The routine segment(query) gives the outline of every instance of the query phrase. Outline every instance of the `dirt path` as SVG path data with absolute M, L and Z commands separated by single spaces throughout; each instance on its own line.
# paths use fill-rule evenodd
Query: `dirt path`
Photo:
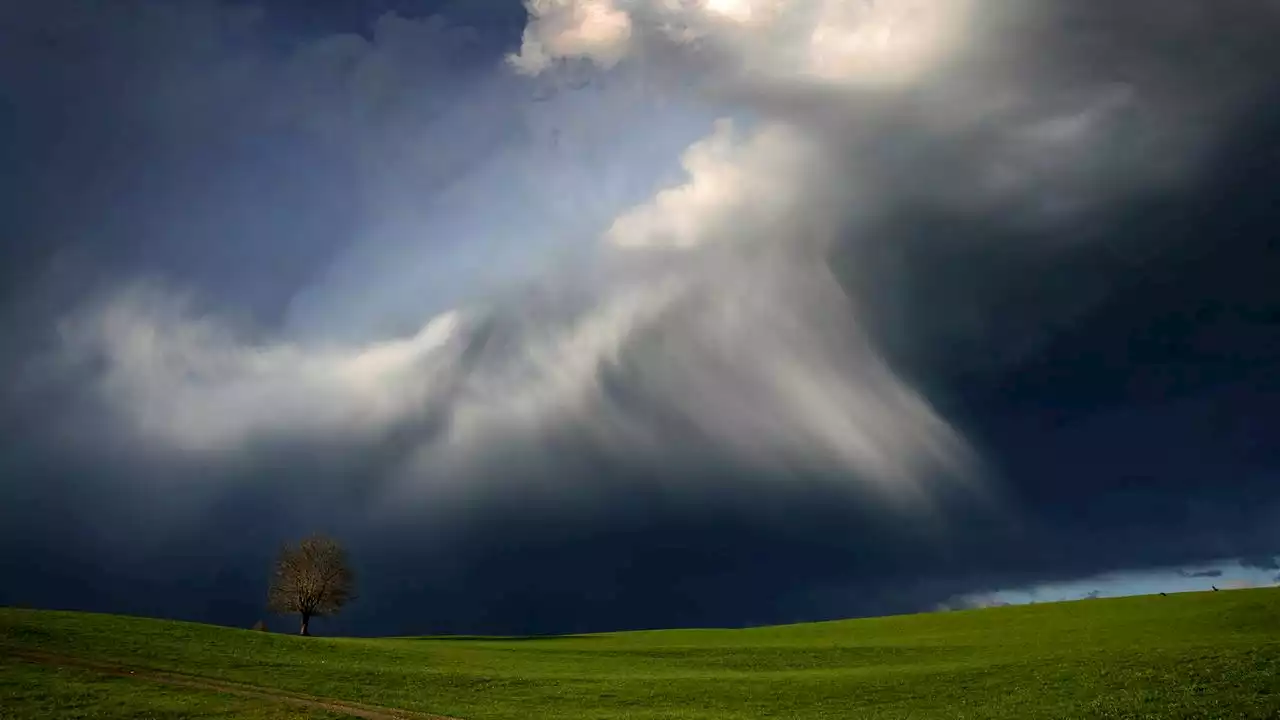
M 107 675 L 132 678 L 174 686 L 225 693 L 312 709 L 342 713 L 367 720 L 458 720 L 442 716 L 305 695 L 281 690 L 141 667 L 91 660 L 34 650 L 2 648 L 0 652 L 13 658 L 32 663 L 85 669 Z

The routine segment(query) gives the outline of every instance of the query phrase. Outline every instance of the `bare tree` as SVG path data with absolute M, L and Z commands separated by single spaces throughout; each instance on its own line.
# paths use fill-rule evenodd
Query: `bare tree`
M 309 623 L 312 618 L 335 614 L 350 600 L 354 598 L 354 574 L 350 566 L 346 552 L 336 540 L 320 535 L 315 535 L 301 541 L 295 546 L 286 544 L 281 550 L 276 562 L 269 593 L 269 608 L 276 613 L 298 613 L 301 617 L 300 635 L 309 635 Z

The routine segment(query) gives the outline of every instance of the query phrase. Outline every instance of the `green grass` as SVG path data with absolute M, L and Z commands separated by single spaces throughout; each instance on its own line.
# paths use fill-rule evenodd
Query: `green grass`
M 572 719 L 869 718 L 879 719 L 964 718 L 1280 718 L 1280 590 L 1268 589 L 1089 601 L 741 630 L 676 630 L 538 639 L 341 639 L 303 638 L 156 620 L 45 611 L 0 610 L 0 646 L 28 648 L 180 672 L 315 695 L 478 720 L 546 718 Z M 33 680 L 14 682 L 5 666 L 2 686 L 38 687 Z M 78 717 L 45 712 L 38 717 Z
M 332 713 L 306 710 L 220 693 L 168 687 L 140 680 L 110 676 L 83 669 L 44 666 L 0 658 L 0 719 L 44 718 L 98 720 L 316 720 L 349 717 Z

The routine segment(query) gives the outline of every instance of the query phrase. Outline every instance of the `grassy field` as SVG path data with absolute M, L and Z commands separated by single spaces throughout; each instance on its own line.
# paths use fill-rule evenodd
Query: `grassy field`
M 303 638 L 156 620 L 45 611 L 0 610 L 0 703 L 0 717 L 302 718 L 326 716 L 321 712 L 206 690 L 168 687 L 135 677 L 103 677 L 94 671 L 16 660 L 24 651 L 136 669 L 143 677 L 152 669 L 309 695 L 476 720 L 548 718 L 566 719 L 873 718 L 877 719 L 964 718 L 1280 718 L 1280 590 L 1269 589 L 1089 601 L 741 630 L 678 630 L 534 639 L 343 639 Z
M 142 680 L 123 678 L 83 669 L 42 665 L 0 658 L 0 718 L 43 718 L 99 720 L 130 720 L 168 718 L 187 718 L 205 720 L 335 720 L 346 716 L 338 713 L 304 709 L 229 694 L 171 687 Z

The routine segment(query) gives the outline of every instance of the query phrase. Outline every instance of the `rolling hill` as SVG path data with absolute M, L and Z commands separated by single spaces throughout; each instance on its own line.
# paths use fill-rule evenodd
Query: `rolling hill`
M 875 719 L 966 718 L 1280 718 L 1280 589 L 1262 589 L 1098 600 L 737 630 L 673 630 L 536 638 L 305 638 L 171 621 L 66 612 L 0 609 L 0 718 L 334 718 L 592 719 L 861 718 Z

